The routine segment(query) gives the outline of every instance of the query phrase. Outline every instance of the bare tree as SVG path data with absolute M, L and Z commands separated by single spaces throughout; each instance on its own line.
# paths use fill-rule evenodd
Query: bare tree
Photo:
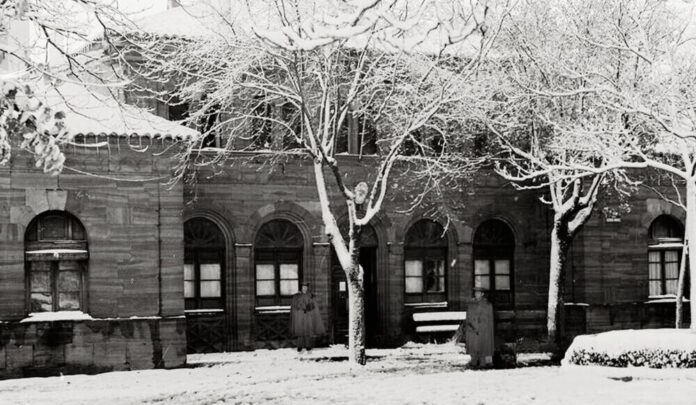
M 619 144 L 609 149 L 600 139 L 623 133 L 621 117 L 616 111 L 603 105 L 594 77 L 612 73 L 615 62 L 610 50 L 599 50 L 579 36 L 583 33 L 597 29 L 594 17 L 583 15 L 585 9 L 596 13 L 612 13 L 611 7 L 597 2 L 590 4 L 570 0 L 550 4 L 543 2 L 527 2 L 516 8 L 504 28 L 498 47 L 506 57 L 499 62 L 495 77 L 500 77 L 500 85 L 493 90 L 486 103 L 486 120 L 489 131 L 496 135 L 504 151 L 496 166 L 497 172 L 520 190 L 538 190 L 543 193 L 541 201 L 550 206 L 554 214 L 549 265 L 549 290 L 547 308 L 547 330 L 549 341 L 556 342 L 559 337 L 559 311 L 563 310 L 563 280 L 568 251 L 576 234 L 589 219 L 595 207 L 600 190 L 609 188 L 622 194 L 629 192 L 627 186 L 632 184 L 623 171 L 624 155 Z
M 102 86 L 106 89 L 117 92 L 114 88 L 122 81 L 114 70 L 109 70 L 104 62 L 104 54 L 94 50 L 100 47 L 104 32 L 102 26 L 123 27 L 128 18 L 110 2 L 89 0 L 42 1 L 38 0 L 8 0 L 0 3 L 0 31 L 3 35 L 0 47 L 3 56 L 0 63 L 2 89 L 0 96 L 0 164 L 5 164 L 9 161 L 13 147 L 18 148 L 34 155 L 37 167 L 42 167 L 45 172 L 56 174 L 62 170 L 65 158 L 60 148 L 72 142 L 72 136 L 65 127 L 64 119 L 66 111 L 53 111 L 46 101 L 46 91 L 52 91 L 60 95 L 60 83 L 69 82 Z
M 552 129 L 558 149 L 566 152 L 585 151 L 582 159 L 564 160 L 546 168 L 546 172 L 559 171 L 587 178 L 629 168 L 655 168 L 686 181 L 685 205 L 687 209 L 686 234 L 692 233 L 696 227 L 696 217 L 690 213 L 696 203 L 696 117 L 694 107 L 696 99 L 693 70 L 696 60 L 693 43 L 695 30 L 688 17 L 694 12 L 688 5 L 661 1 L 578 2 L 569 0 L 550 7 L 533 4 L 525 18 L 513 32 L 511 44 L 525 68 L 505 67 L 514 84 L 514 90 L 505 100 L 507 113 L 515 117 L 532 115 Z M 689 256 L 691 275 L 696 270 L 696 258 Z M 515 125 L 514 121 L 505 125 L 508 134 L 514 133 L 508 128 Z M 537 29 L 529 29 L 529 22 L 536 23 Z M 693 276 L 691 289 L 696 287 Z M 690 310 L 696 311 L 693 301 Z
M 505 13 L 491 10 L 486 2 L 402 1 L 283 1 L 238 3 L 235 12 L 214 7 L 213 18 L 219 24 L 215 33 L 199 38 L 176 38 L 166 43 L 146 33 L 124 38 L 138 58 L 125 61 L 136 74 L 169 87 L 165 95 L 191 106 L 185 122 L 199 127 L 204 134 L 200 142 L 191 144 L 182 160 L 181 177 L 196 167 L 239 160 L 238 151 L 254 151 L 255 158 L 284 159 L 293 156 L 310 158 L 325 231 L 349 282 L 349 361 L 365 365 L 363 270 L 359 264 L 360 232 L 383 207 L 398 165 L 424 181 L 421 190 L 430 190 L 441 174 L 469 172 L 480 160 L 452 153 L 453 145 L 461 145 L 463 116 L 476 103 L 471 88 L 481 83 L 477 73 Z M 339 155 L 346 153 L 358 154 L 374 170 L 368 177 L 348 180 Z M 340 232 L 337 217 L 347 210 L 347 233 Z M 191 7 L 190 12 L 209 28 L 211 22 Z

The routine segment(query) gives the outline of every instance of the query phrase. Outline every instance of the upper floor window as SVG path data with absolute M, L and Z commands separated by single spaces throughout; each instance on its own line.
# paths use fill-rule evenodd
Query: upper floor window
M 84 310 L 84 295 L 85 274 L 87 267 L 88 253 L 85 229 L 75 217 L 65 212 L 59 211 L 49 211 L 35 218 L 29 225 L 25 234 L 25 260 L 26 266 L 27 300 L 29 312 L 39 312 L 69 310 Z
M 490 301 L 501 306 L 511 306 L 513 302 L 513 284 L 512 280 L 514 251 L 514 235 L 508 225 L 501 220 L 491 219 L 482 223 L 475 232 L 473 249 L 474 261 L 474 286 L 488 291 Z
M 661 215 L 653 221 L 650 227 L 650 243 L 648 251 L 649 291 L 649 296 L 653 297 L 657 296 L 672 295 L 676 296 L 678 283 L 679 271 L 681 261 L 683 242 L 683 236 L 684 232 L 681 223 L 675 218 L 668 215 Z M 689 285 L 686 281 L 684 285 Z M 686 291 L 684 295 L 688 295 Z
M 224 236 L 216 224 L 204 218 L 194 218 L 184 223 L 184 239 L 185 243 L 184 260 L 184 286 L 185 310 L 212 309 L 223 309 L 225 246 Z
M 297 227 L 288 220 L 273 220 L 263 225 L 257 234 L 254 247 L 255 263 L 255 281 L 257 304 L 261 306 L 278 305 L 290 305 L 293 295 L 299 291 L 299 285 L 301 277 L 302 253 L 304 243 L 302 235 Z
M 445 300 L 446 284 L 446 268 L 448 240 L 443 227 L 433 220 L 424 219 L 415 223 L 409 230 L 406 235 L 404 251 L 405 263 L 405 290 L 407 302 Z

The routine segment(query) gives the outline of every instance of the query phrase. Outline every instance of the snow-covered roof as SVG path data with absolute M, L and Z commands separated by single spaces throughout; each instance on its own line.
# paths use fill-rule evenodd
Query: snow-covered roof
M 97 85 L 74 83 L 63 83 L 57 86 L 45 84 L 37 86 L 36 93 L 54 112 L 63 111 L 66 115 L 65 122 L 68 132 L 72 135 L 101 135 L 134 136 L 188 140 L 198 136 L 198 131 L 167 120 L 137 107 L 126 104 L 117 100 L 116 95 L 105 88 Z M 112 90 L 118 93 L 118 88 Z
M 223 32 L 225 26 L 229 27 L 224 18 L 217 12 L 215 8 L 203 2 L 190 6 L 184 6 L 172 8 L 165 11 L 147 16 L 137 21 L 136 24 L 139 31 L 154 35 L 168 37 L 199 38 L 206 38 L 218 35 Z
M 215 0 L 201 0 L 194 3 L 169 9 L 163 12 L 147 16 L 135 22 L 134 33 L 144 33 L 164 37 L 176 37 L 192 39 L 207 39 L 220 38 L 228 40 L 233 37 L 248 38 L 258 34 L 277 43 L 287 43 L 287 31 L 283 30 L 283 22 L 273 1 L 258 1 L 228 0 L 216 5 Z M 420 22 L 409 27 L 407 36 L 398 28 L 393 29 L 382 27 L 377 34 L 371 32 L 355 34 L 361 30 L 351 26 L 345 21 L 353 17 L 349 11 L 342 13 L 337 11 L 335 2 L 317 0 L 298 3 L 296 11 L 305 18 L 301 28 L 313 32 L 319 36 L 349 38 L 348 47 L 362 48 L 369 36 L 373 41 L 373 46 L 389 51 L 394 50 L 405 50 L 426 53 L 439 52 L 443 45 L 471 29 L 470 22 L 458 28 L 449 23 L 445 32 L 438 20 L 444 15 L 453 12 L 452 6 L 448 0 L 431 3 L 433 7 L 426 12 L 419 13 Z M 458 41 L 447 49 L 449 54 L 468 55 L 478 51 L 480 44 L 480 37 L 476 34 L 465 41 Z M 310 39 L 293 38 L 294 45 L 301 47 L 323 42 L 323 38 L 315 42 Z M 396 10 L 408 10 L 409 0 L 400 0 L 394 6 Z M 326 22 L 339 28 L 321 26 Z

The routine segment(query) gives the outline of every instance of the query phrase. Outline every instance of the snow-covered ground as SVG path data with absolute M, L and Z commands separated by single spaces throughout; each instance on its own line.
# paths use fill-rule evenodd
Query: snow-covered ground
M 632 404 L 693 404 L 696 400 L 696 376 L 692 370 L 676 370 L 631 378 L 632 369 L 624 369 L 618 374 L 608 376 L 591 368 L 529 367 L 507 370 L 474 371 L 465 368 L 469 359 L 461 347 L 450 345 L 411 345 L 391 350 L 367 350 L 371 360 L 366 367 L 350 367 L 345 361 L 334 361 L 347 355 L 343 348 L 315 349 L 312 353 L 299 355 L 292 349 L 190 356 L 189 362 L 196 367 L 176 370 L 157 370 L 107 373 L 94 376 L 85 375 L 0 381 L 0 404 L 120 404 L 143 403 L 176 404 L 268 403 L 281 404 L 303 403 L 349 404 L 354 403 L 401 404 Z M 521 359 L 529 361 L 530 356 Z

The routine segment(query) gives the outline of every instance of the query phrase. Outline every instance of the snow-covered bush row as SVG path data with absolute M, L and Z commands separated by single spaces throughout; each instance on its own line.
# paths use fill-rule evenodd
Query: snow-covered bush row
M 650 330 L 628 330 L 607 332 L 594 335 L 577 336 L 567 351 L 563 361 L 563 365 L 594 365 L 616 367 L 682 368 L 696 368 L 696 334 L 688 330 L 662 329 Z
M 615 367 L 630 367 L 671 368 L 692 368 L 696 367 L 696 351 L 688 352 L 673 350 L 668 351 L 657 349 L 645 349 L 645 350 L 625 352 L 617 356 L 611 356 L 605 353 L 590 352 L 583 350 L 576 351 L 572 353 L 569 359 L 569 364 L 584 365 L 595 365 Z

